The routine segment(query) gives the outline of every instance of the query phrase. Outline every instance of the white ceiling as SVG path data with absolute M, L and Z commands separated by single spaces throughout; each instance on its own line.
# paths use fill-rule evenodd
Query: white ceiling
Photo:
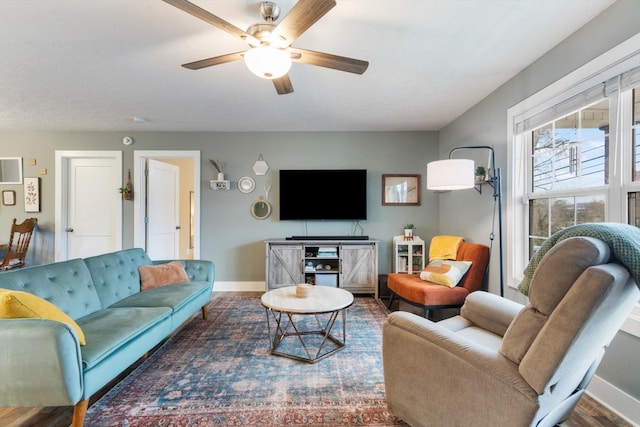
M 298 47 L 365 60 L 371 64 L 362 76 L 294 62 L 289 74 L 295 93 L 278 96 L 271 82 L 253 76 L 241 61 L 194 71 L 179 66 L 184 63 L 246 49 L 244 42 L 160 0 L 0 0 L 0 130 L 189 131 L 365 131 L 439 130 L 615 2 L 611 0 L 342 0 L 292 45 Z M 260 21 L 257 0 L 192 0 L 196 4 L 242 29 Z M 283 17 L 296 1 L 279 1 Z M 135 123 L 133 117 L 145 117 L 146 123 Z

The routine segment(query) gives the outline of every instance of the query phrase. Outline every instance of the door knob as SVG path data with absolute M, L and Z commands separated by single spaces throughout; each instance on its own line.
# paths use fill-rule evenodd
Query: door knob
M 68 227 L 64 230 L 67 232 L 73 232 L 74 230 L 73 228 L 69 227 Z

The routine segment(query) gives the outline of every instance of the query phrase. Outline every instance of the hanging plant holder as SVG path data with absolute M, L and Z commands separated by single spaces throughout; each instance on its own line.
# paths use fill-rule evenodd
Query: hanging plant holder
M 122 195 L 122 199 L 125 200 L 131 200 L 133 195 L 131 180 L 131 174 L 129 169 L 128 174 L 127 181 L 124 187 L 119 188 L 118 190 Z

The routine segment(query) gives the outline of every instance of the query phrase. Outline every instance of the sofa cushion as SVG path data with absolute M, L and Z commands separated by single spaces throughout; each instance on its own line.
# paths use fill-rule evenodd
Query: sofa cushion
M 126 343 L 144 334 L 147 330 L 156 326 L 159 322 L 166 321 L 167 326 L 166 335 L 170 333 L 170 324 L 171 309 L 167 307 L 123 307 L 121 308 L 109 308 L 101 310 L 79 319 L 78 323 L 84 331 L 87 338 L 87 345 L 81 348 L 83 368 L 86 370 L 98 364 L 101 360 L 126 347 Z
M 180 309 L 181 307 L 205 292 L 210 293 L 210 287 L 208 283 L 204 282 L 193 282 L 189 283 L 184 283 L 167 285 L 147 290 L 131 296 L 112 305 L 112 307 L 169 307 L 174 312 Z
M 141 291 L 144 291 L 166 285 L 185 282 L 189 282 L 189 279 L 183 265 L 180 261 L 173 261 L 164 264 L 154 265 L 146 265 L 138 267 L 141 283 Z
M 141 266 L 153 264 L 145 251 L 139 248 L 133 248 L 87 258 L 84 260 L 88 267 L 103 308 L 108 307 L 117 302 L 129 296 L 140 292 L 140 276 L 137 268 Z
M 102 308 L 100 300 L 89 271 L 82 258 L 54 263 L 0 273 L 0 288 L 22 291 L 39 296 L 53 304 L 75 320 Z
M 0 318 L 36 318 L 52 320 L 68 324 L 72 326 L 76 332 L 80 345 L 86 344 L 85 336 L 82 330 L 74 320 L 53 304 L 32 294 L 25 292 L 4 289 L 0 289 Z

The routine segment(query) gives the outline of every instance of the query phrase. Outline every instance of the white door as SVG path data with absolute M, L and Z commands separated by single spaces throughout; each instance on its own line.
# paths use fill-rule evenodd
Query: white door
M 147 242 L 146 247 L 149 257 L 154 260 L 175 259 L 179 258 L 179 238 L 180 234 L 179 207 L 179 176 L 180 170 L 178 166 L 151 159 L 148 161 L 147 190 Z
M 122 245 L 122 199 L 117 190 L 120 185 L 122 177 L 121 152 L 57 152 L 56 197 L 56 260 L 64 260 L 95 255 L 120 250 Z

